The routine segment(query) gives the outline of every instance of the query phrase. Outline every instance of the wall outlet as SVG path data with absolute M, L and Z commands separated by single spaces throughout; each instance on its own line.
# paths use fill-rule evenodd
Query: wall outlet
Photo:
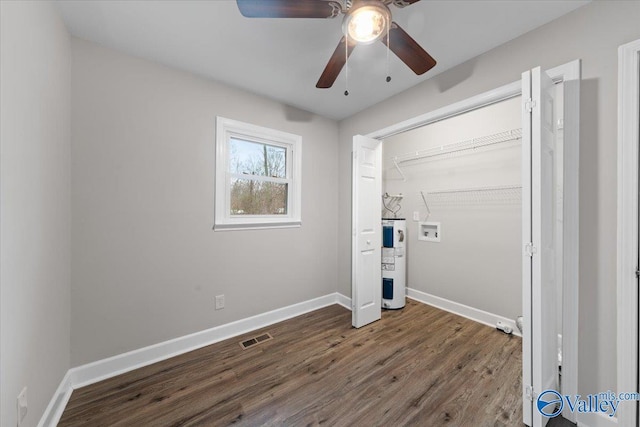
M 215 309 L 218 310 L 223 309 L 225 306 L 225 296 L 223 295 L 217 295 L 219 296 L 215 296 Z
M 27 414 L 28 405 L 27 404 L 27 387 L 25 386 L 19 394 L 17 398 L 17 426 L 20 426 L 24 420 Z
M 420 221 L 420 215 L 419 211 L 414 211 L 413 214 L 413 221 Z

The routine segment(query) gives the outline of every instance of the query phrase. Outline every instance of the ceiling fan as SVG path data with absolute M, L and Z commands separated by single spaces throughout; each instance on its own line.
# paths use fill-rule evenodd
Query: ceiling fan
M 392 21 L 392 15 L 388 5 L 392 4 L 398 7 L 406 7 L 420 0 L 236 0 L 239 10 L 243 16 L 251 18 L 334 18 L 343 14 L 343 30 L 344 34 L 316 84 L 316 88 L 330 88 L 338 77 L 348 58 L 357 44 L 369 44 L 379 40 L 383 43 L 415 73 L 421 75 L 436 65 L 436 61 L 412 38 L 396 23 Z M 386 81 L 391 81 L 388 75 Z

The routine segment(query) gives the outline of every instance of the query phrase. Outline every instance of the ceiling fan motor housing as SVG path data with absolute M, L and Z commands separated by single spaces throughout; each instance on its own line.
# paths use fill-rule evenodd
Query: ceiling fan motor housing
M 350 40 L 359 44 L 370 44 L 377 41 L 387 34 L 391 21 L 391 12 L 384 2 L 377 0 L 361 0 L 353 3 L 353 4 L 346 13 L 343 22 L 343 32 Z

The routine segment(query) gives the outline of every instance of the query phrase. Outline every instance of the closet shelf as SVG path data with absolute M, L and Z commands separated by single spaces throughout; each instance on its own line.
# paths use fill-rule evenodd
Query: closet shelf
M 457 152 L 471 150 L 492 145 L 520 139 L 522 136 L 522 128 L 511 130 L 481 137 L 471 139 L 441 146 L 396 156 L 392 158 L 399 163 L 426 158 L 444 155 Z
M 506 185 L 502 186 L 494 186 L 458 189 L 443 190 L 424 192 L 426 202 L 432 205 L 452 203 L 462 203 L 466 204 L 483 203 L 502 203 L 513 202 L 521 200 L 521 186 L 515 185 Z
M 430 158 L 454 153 L 465 152 L 474 152 L 479 149 L 497 144 L 504 143 L 521 139 L 522 135 L 522 129 L 518 128 L 511 130 L 493 134 L 427 149 L 399 155 L 392 157 L 393 163 L 405 182 L 406 179 L 400 167 L 401 163 L 417 160 Z

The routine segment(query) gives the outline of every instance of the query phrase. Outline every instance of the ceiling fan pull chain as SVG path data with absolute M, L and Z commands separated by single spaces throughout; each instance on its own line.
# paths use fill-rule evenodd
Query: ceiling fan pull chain
M 386 63 L 387 67 L 387 74 L 386 81 L 387 83 L 391 81 L 390 70 L 390 63 L 389 58 L 390 44 L 389 33 L 390 29 L 390 25 L 391 24 L 387 25 L 387 35 L 386 33 L 387 41 Z
M 346 35 L 345 33 L 345 90 L 344 95 L 347 96 L 349 95 L 348 88 L 348 56 L 349 58 L 348 50 L 348 46 L 349 42 L 347 33 Z

